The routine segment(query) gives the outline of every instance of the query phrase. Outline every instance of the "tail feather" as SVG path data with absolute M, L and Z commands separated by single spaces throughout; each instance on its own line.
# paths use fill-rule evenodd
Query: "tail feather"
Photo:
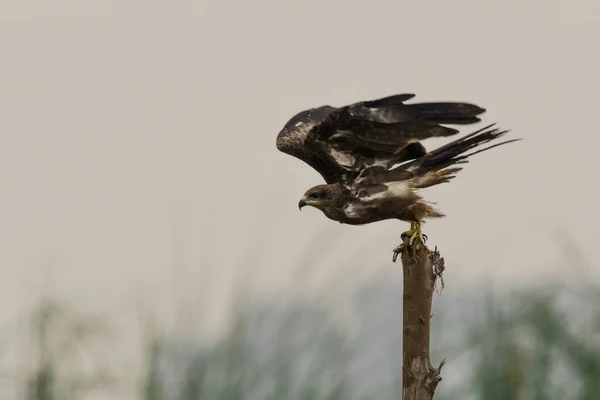
M 410 180 L 410 186 L 416 189 L 421 189 L 448 182 L 456 177 L 456 173 L 463 169 L 461 168 L 455 167 L 453 168 L 446 168 L 446 169 L 430 171 L 424 175 L 414 178 Z
M 521 140 L 521 139 L 513 139 L 501 142 L 467 154 L 467 152 L 479 146 L 490 142 L 503 136 L 510 131 L 506 130 L 500 130 L 496 128 L 491 128 L 496 124 L 492 124 L 481 129 L 438 148 L 411 162 L 398 167 L 404 169 L 411 171 L 417 176 L 422 176 L 432 171 L 440 171 L 452 165 L 464 163 L 468 162 L 468 158 L 473 155 L 483 152 L 502 145 Z

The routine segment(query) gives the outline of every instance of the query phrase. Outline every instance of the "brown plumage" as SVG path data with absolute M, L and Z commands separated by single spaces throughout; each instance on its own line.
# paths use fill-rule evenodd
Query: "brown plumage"
M 480 121 L 477 116 L 485 112 L 483 108 L 467 103 L 447 102 L 404 104 L 414 94 L 401 94 L 370 101 L 360 102 L 338 108 L 327 105 L 303 111 L 292 117 L 278 134 L 276 143 L 279 150 L 305 161 L 320 173 L 328 184 L 353 179 L 366 167 L 380 165 L 389 168 L 396 164 L 423 156 L 426 152 L 420 141 L 432 137 L 447 137 L 455 134 L 459 131 L 439 124 L 470 124 Z
M 434 208 L 416 192 L 420 189 L 450 181 L 461 168 L 455 165 L 467 162 L 467 158 L 474 154 L 518 139 L 506 141 L 471 153 L 466 152 L 507 134 L 491 125 L 458 139 L 428 153 L 419 141 L 432 137 L 444 137 L 455 135 L 459 131 L 439 124 L 471 124 L 481 120 L 477 117 L 486 110 L 473 104 L 449 102 L 403 104 L 415 95 L 403 94 L 370 101 L 361 102 L 338 108 L 324 106 L 300 112 L 288 121 L 277 137 L 277 146 L 279 150 L 303 160 L 319 172 L 325 180 L 326 184 L 313 187 L 306 192 L 299 204 L 300 209 L 306 204 L 320 209 L 328 218 L 345 224 L 360 225 L 388 219 L 397 219 L 411 222 L 420 235 L 420 223 L 427 218 L 443 217 L 442 213 Z

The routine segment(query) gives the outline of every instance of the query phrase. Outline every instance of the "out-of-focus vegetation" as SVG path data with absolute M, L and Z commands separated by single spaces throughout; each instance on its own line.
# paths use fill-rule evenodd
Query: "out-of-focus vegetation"
M 139 345 L 144 353 L 145 369 L 135 384 L 139 400 L 246 399 L 266 400 L 397 399 L 401 395 L 401 282 L 385 279 L 367 283 L 355 296 L 356 325 L 342 328 L 331 316 L 331 311 L 317 302 L 300 301 L 246 302 L 238 308 L 233 329 L 218 343 L 208 348 L 149 330 Z M 600 290 L 590 283 L 556 283 L 532 289 L 490 294 L 488 288 L 481 286 L 484 296 L 435 296 L 432 338 L 433 362 L 448 358 L 436 399 L 530 400 L 561 399 L 599 399 L 600 393 Z M 113 335 L 104 335 L 107 327 L 54 302 L 44 301 L 32 317 L 20 348 L 29 368 L 19 371 L 18 398 L 29 400 L 131 398 L 120 391 L 122 378 L 114 375 L 109 366 L 97 366 L 93 356 L 99 352 L 118 360 L 121 354 L 110 346 L 117 340 Z M 93 365 L 89 373 L 82 373 L 88 365 Z

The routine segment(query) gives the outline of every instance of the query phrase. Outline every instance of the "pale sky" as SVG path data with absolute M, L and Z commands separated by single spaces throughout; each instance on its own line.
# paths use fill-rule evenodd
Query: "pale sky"
M 319 175 L 302 162 L 277 151 L 274 138 L 285 122 L 300 110 L 325 104 L 338 105 L 400 93 L 417 93 L 416 101 L 470 101 L 487 109 L 483 124 L 462 128 L 464 134 L 493 121 L 525 140 L 476 156 L 452 183 L 423 191 L 448 217 L 425 224 L 431 245 L 439 245 L 449 266 L 445 279 L 457 292 L 490 278 L 507 285 L 542 279 L 570 267 L 561 258 L 556 235 L 563 230 L 591 257 L 600 233 L 599 137 L 597 126 L 600 60 L 600 3 L 593 0 L 545 1 L 360 2 L 343 0 L 288 2 L 257 0 L 251 2 L 183 1 L 101 1 L 60 0 L 44 3 L 0 1 L 0 192 L 0 271 L 0 320 L 10 325 L 22 309 L 42 292 L 107 309 L 143 303 L 152 308 L 188 296 L 203 296 L 218 320 L 230 297 L 232 282 L 245 278 L 256 293 L 311 289 L 339 275 L 354 281 L 375 272 L 400 273 L 399 265 L 391 263 L 391 251 L 408 224 L 390 221 L 359 227 L 339 225 L 312 208 L 298 212 L 297 202 L 306 189 L 322 182 Z M 339 237 L 332 250 L 308 270 L 299 271 L 295 260 L 325 236 Z M 431 149 L 448 141 L 435 139 L 424 144 Z M 352 259 L 365 265 L 348 266 Z

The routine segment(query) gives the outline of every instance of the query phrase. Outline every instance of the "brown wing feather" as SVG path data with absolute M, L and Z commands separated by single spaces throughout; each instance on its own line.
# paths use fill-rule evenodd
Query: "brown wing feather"
M 373 167 L 363 170 L 355 183 L 357 192 L 364 188 L 375 187 L 392 182 L 411 180 L 411 186 L 415 188 L 423 188 L 447 182 L 453 178 L 462 168 L 457 166 L 468 162 L 468 158 L 474 155 L 508 143 L 520 140 L 519 138 L 504 141 L 482 148 L 476 149 L 483 145 L 503 137 L 509 131 L 497 129 L 492 124 L 431 151 L 424 156 L 389 170 L 379 167 Z M 469 150 L 476 150 L 469 153 Z
M 281 151 L 303 160 L 321 174 L 327 183 L 333 183 L 355 178 L 365 168 L 374 165 L 383 165 L 387 169 L 399 163 L 415 159 L 425 154 L 425 148 L 418 142 L 431 137 L 443 137 L 457 134 L 457 130 L 440 124 L 470 124 L 480 120 L 477 116 L 486 110 L 473 104 L 450 102 L 403 104 L 415 95 L 409 94 L 401 94 L 370 101 L 356 103 L 339 108 L 324 106 L 300 112 L 290 119 L 277 136 L 277 148 Z
M 322 106 L 322 107 L 305 110 L 297 114 L 288 121 L 277 136 L 276 143 L 278 150 L 295 157 L 305 162 L 322 175 L 324 179 L 328 184 L 337 182 L 348 171 L 331 157 L 330 151 L 327 147 L 325 142 L 319 140 L 317 136 L 312 131 L 315 127 L 324 122 L 330 114 L 336 111 L 336 108 L 329 106 Z

